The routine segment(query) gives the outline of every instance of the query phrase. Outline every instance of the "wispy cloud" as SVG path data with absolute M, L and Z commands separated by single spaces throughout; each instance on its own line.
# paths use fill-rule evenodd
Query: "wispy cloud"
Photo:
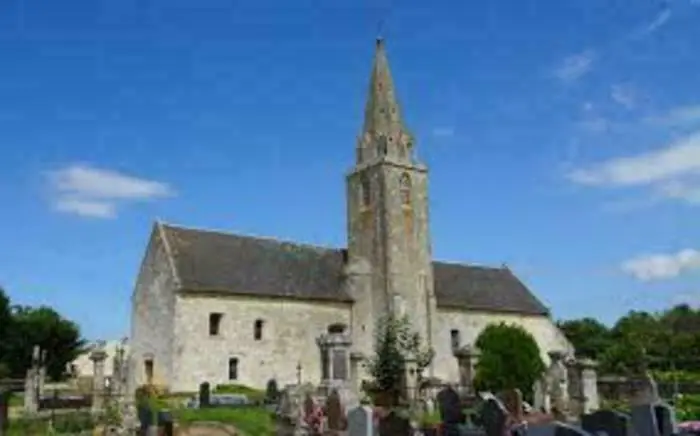
M 700 130 L 657 150 L 632 156 L 614 158 L 588 168 L 577 169 L 568 173 L 568 178 L 575 183 L 591 186 L 606 187 L 650 187 L 653 195 L 669 199 L 682 200 L 691 204 L 700 204 L 700 184 L 698 180 L 700 176 Z
M 442 127 L 437 127 L 433 129 L 431 133 L 435 137 L 453 137 L 455 132 L 453 127 L 447 126 L 440 126 Z
M 676 253 L 666 254 L 656 254 L 642 255 L 626 261 L 622 263 L 620 267 L 623 272 L 632 276 L 639 280 L 646 281 L 670 279 L 675 278 L 684 273 L 700 269 L 700 252 L 693 249 L 685 249 Z
M 118 206 L 126 202 L 139 201 L 168 197 L 174 195 L 172 188 L 164 183 L 135 177 L 110 170 L 96 168 L 86 165 L 74 164 L 46 174 L 52 189 L 54 206 L 58 212 L 71 213 L 87 217 L 100 218 L 112 218 L 116 216 Z
M 577 123 L 579 127 L 588 132 L 595 133 L 601 133 L 607 131 L 610 126 L 609 120 L 600 114 L 593 103 L 587 102 L 582 105 L 582 117 Z
M 646 29 L 646 33 L 650 33 L 654 32 L 662 27 L 667 24 L 670 19 L 672 15 L 671 10 L 666 8 L 660 11 L 652 22 L 647 25 Z
M 662 115 L 649 117 L 645 119 L 646 123 L 659 125 L 667 127 L 677 127 L 690 126 L 700 124 L 700 105 L 687 105 L 685 106 L 680 106 L 672 109 Z
M 637 102 L 637 96 L 634 87 L 628 84 L 617 84 L 612 86 L 611 85 L 610 95 L 611 99 L 616 103 L 628 109 L 635 109 Z
M 595 51 L 591 50 L 587 50 L 567 57 L 554 69 L 553 75 L 564 83 L 571 83 L 576 81 L 591 71 L 596 57 Z

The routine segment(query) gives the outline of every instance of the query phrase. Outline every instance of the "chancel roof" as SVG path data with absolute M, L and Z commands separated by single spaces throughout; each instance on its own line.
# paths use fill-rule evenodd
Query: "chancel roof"
M 215 231 L 193 229 L 161 224 L 157 224 L 161 229 L 176 270 L 182 290 L 190 292 L 209 292 L 322 301 L 352 302 L 351 296 L 346 293 L 341 285 L 346 258 L 346 250 L 337 248 L 327 248 Z M 548 310 L 509 269 L 439 262 L 433 262 L 434 288 L 438 307 L 468 310 L 477 310 L 535 315 L 548 315 Z

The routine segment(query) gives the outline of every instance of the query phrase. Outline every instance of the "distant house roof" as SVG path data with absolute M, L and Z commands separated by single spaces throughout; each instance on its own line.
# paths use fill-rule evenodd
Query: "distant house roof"
M 352 302 L 352 298 L 340 287 L 346 254 L 344 249 L 328 248 L 207 230 L 201 230 L 159 224 L 164 232 L 183 290 L 294 298 L 309 300 Z M 549 311 L 508 268 L 495 268 L 438 262 L 433 262 L 434 288 L 438 306 L 445 308 L 492 311 L 536 315 L 546 315 Z

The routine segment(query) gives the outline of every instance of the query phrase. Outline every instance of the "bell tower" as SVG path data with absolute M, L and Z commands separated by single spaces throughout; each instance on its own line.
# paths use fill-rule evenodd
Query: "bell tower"
M 362 301 L 359 305 L 368 317 L 372 317 L 372 327 L 389 313 L 409 315 L 413 329 L 420 334 L 424 344 L 432 345 L 436 308 L 433 287 L 432 258 L 428 216 L 427 167 L 414 158 L 414 140 L 403 120 L 388 62 L 384 40 L 377 39 L 362 129 L 356 144 L 356 163 L 347 176 L 348 255 L 350 261 L 362 259 L 369 267 L 368 301 Z

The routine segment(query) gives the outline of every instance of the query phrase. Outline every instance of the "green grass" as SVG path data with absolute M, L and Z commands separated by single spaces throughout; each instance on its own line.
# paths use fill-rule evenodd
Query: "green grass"
M 24 402 L 24 398 L 23 394 L 17 393 L 12 393 L 9 399 L 9 405 L 10 407 L 14 407 L 23 406 Z
M 259 436 L 274 435 L 275 431 L 275 425 L 270 413 L 263 408 L 255 407 L 248 408 L 221 408 L 199 409 L 181 409 L 172 412 L 176 420 L 179 424 L 190 424 L 196 422 L 215 422 L 229 424 L 233 426 L 238 430 L 247 435 L 254 436 Z

